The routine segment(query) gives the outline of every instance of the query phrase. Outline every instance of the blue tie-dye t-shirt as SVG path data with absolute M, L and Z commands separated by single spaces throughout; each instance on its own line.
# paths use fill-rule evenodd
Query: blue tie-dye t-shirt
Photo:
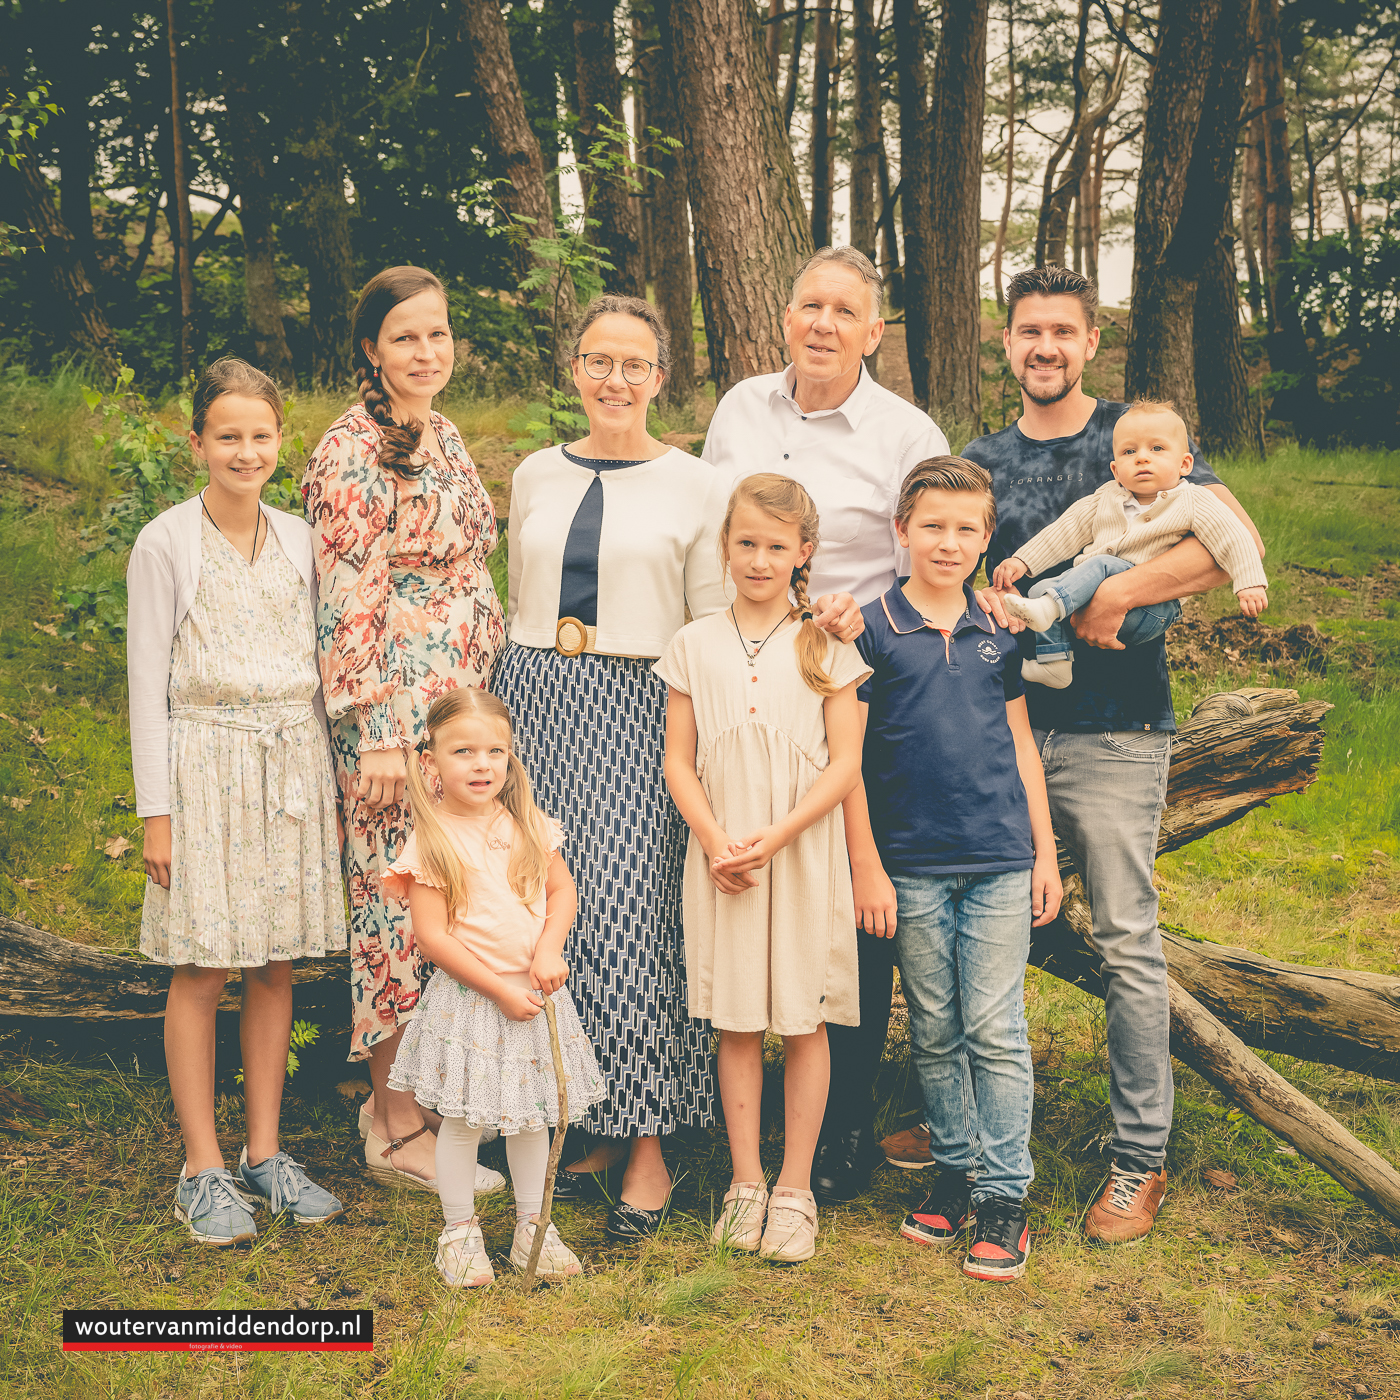
M 1055 521 L 1074 502 L 1091 494 L 1111 478 L 1112 431 L 1127 404 L 1100 399 L 1086 427 L 1075 435 L 1041 441 L 1025 437 L 1017 423 L 968 443 L 962 455 L 984 467 L 992 476 L 997 508 L 997 526 L 985 561 L 988 575 L 1036 533 Z M 1035 729 L 1098 731 L 1150 726 L 1174 733 L 1175 727 L 1164 638 L 1119 652 L 1075 642 L 1073 685 L 1060 691 L 1033 683 L 1026 687 L 1030 720 Z M 1186 480 L 1198 485 L 1221 484 L 1194 441 L 1187 440 L 1195 465 Z M 1057 576 L 1073 563 L 1068 558 L 1037 577 Z M 1028 576 L 1017 583 L 1023 592 L 1038 579 Z

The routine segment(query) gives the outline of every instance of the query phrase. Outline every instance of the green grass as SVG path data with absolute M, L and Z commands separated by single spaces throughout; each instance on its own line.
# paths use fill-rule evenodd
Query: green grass
M 334 1092 L 335 1052 L 312 1058 L 288 1088 L 284 1144 L 349 1206 L 346 1222 L 320 1231 L 267 1228 L 254 1248 L 231 1255 L 192 1246 L 168 1213 L 181 1155 L 166 1084 L 150 1037 L 46 1047 L 0 1028 L 0 1384 L 10 1396 L 438 1397 L 633 1396 L 991 1397 L 1347 1396 L 1358 1381 L 1380 1396 L 1396 1370 L 1400 1234 L 1181 1066 L 1169 1166 L 1173 1185 L 1157 1231 L 1137 1250 L 1090 1252 L 1077 1227 L 1103 1176 L 1102 1147 L 1111 1128 L 1102 1003 L 1032 970 L 1026 993 L 1037 1072 L 1033 1146 L 1035 1251 L 1028 1280 L 1005 1290 L 969 1284 L 946 1253 L 901 1246 L 893 1226 L 922 1195 L 919 1175 L 885 1170 L 851 1207 L 822 1211 L 818 1258 L 789 1272 L 711 1250 L 706 1239 L 729 1175 L 722 1133 L 688 1132 L 667 1149 L 679 1173 L 673 1217 L 657 1240 L 637 1250 L 607 1241 L 601 1200 L 559 1206 L 557 1220 L 588 1266 L 582 1281 L 525 1299 L 507 1273 L 485 1296 L 454 1296 L 440 1286 L 430 1260 L 439 1217 L 432 1195 L 390 1195 L 363 1179 L 352 1105 Z M 1269 540 L 1270 626 L 1311 623 L 1331 639 L 1326 674 L 1212 661 L 1175 679 L 1179 715 L 1206 693 L 1246 684 L 1283 684 L 1332 703 L 1319 781 L 1158 863 L 1165 918 L 1197 934 L 1294 960 L 1396 972 L 1400 954 L 1399 492 L 1370 488 L 1400 480 L 1400 456 L 1289 449 L 1220 468 Z M 127 746 L 123 654 L 50 636 L 54 587 L 77 570 L 77 529 L 102 497 L 101 463 L 82 446 L 89 424 L 73 383 L 12 380 L 0 392 L 27 436 L 0 440 L 0 452 L 25 470 L 0 474 L 0 912 L 94 945 L 134 947 L 143 888 Z M 313 1306 L 374 1306 L 379 1337 L 373 1356 L 66 1356 L 56 1349 L 56 1317 L 63 1306 L 293 1306 L 300 1297 Z M 1273 1056 L 1269 1062 L 1376 1149 L 1400 1161 L 1400 1086 Z M 508 425 L 518 403 L 449 402 L 503 514 L 514 460 Z M 880 1086 L 882 1131 L 908 1125 L 920 1110 L 899 1012 Z M 230 1161 L 242 1142 L 236 1046 L 223 1046 L 217 1120 Z M 781 1154 L 779 1053 L 770 1046 L 764 1152 L 770 1168 Z M 293 421 L 311 440 L 344 406 L 335 395 L 298 400 Z M 499 1257 L 509 1243 L 511 1204 L 496 1196 L 483 1207 L 488 1244 Z M 710 406 L 705 400 L 665 428 L 698 435 Z M 1233 599 L 1225 590 L 1192 605 L 1194 616 L 1228 615 Z M 1219 1195 L 1200 1176 L 1210 1166 L 1235 1173 L 1239 1191 Z

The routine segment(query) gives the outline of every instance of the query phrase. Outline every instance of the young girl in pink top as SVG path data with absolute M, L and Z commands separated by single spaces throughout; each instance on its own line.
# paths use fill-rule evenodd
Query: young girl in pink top
M 531 1251 L 544 1189 L 551 1127 L 558 1122 L 558 1098 L 543 996 L 553 999 L 562 1049 L 571 1119 L 607 1096 L 602 1076 L 565 984 L 570 970 L 560 954 L 578 905 L 574 882 L 559 853 L 563 829 L 534 805 L 527 775 L 512 748 L 512 720 L 503 702 L 487 692 L 464 686 L 439 697 L 427 711 L 424 774 L 416 760 L 407 765 L 414 829 L 399 857 L 381 879 L 390 892 L 407 899 L 418 946 L 436 970 L 398 1049 L 388 1083 L 443 1116 L 435 1147 L 437 1186 L 446 1219 L 435 1260 L 448 1285 L 478 1287 L 495 1280 L 473 1204 L 479 1142 L 485 1127 L 496 1127 L 504 1137 L 518 1214 L 510 1262 L 523 1269 Z M 582 1265 L 549 1225 L 538 1270 L 548 1280 L 580 1274 Z M 440 790 L 440 801 L 429 792 L 429 781 Z

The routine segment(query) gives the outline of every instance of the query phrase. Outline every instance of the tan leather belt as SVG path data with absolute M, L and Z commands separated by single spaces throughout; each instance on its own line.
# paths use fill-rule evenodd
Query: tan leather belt
M 556 629 L 555 649 L 561 656 L 574 657 L 587 652 L 596 652 L 597 627 L 587 626 L 573 616 L 559 619 Z
M 654 660 L 654 657 L 641 657 L 628 653 L 601 652 L 597 646 L 597 628 L 583 624 L 578 618 L 566 617 L 557 621 L 555 649 L 558 654 L 571 658 L 587 653 L 616 656 L 626 659 Z

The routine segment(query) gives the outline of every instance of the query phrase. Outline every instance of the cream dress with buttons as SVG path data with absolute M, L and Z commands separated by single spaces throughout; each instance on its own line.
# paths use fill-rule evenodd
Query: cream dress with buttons
M 813 1033 L 822 1023 L 859 1024 L 856 917 L 840 805 L 781 850 L 757 876 L 759 884 L 739 895 L 721 894 L 708 876 L 709 860 L 694 833 L 690 836 L 684 875 L 684 927 L 689 1013 L 725 1030 L 796 1035 Z M 741 839 L 790 813 L 829 763 L 822 699 L 803 682 L 794 648 L 801 624 L 790 622 L 771 637 L 751 666 L 728 609 L 685 626 L 674 638 L 654 670 L 670 687 L 691 696 L 698 731 L 696 770 L 717 822 L 734 839 Z M 872 674 L 853 646 L 830 641 L 826 669 L 839 688 Z
M 328 740 L 312 704 L 319 682 L 310 590 L 269 530 L 255 564 L 238 554 L 207 518 L 202 520 L 199 589 L 174 638 L 169 688 L 172 864 L 170 890 L 147 880 L 140 941 L 141 953 L 161 963 L 221 967 L 252 967 L 346 948 L 347 940 Z

